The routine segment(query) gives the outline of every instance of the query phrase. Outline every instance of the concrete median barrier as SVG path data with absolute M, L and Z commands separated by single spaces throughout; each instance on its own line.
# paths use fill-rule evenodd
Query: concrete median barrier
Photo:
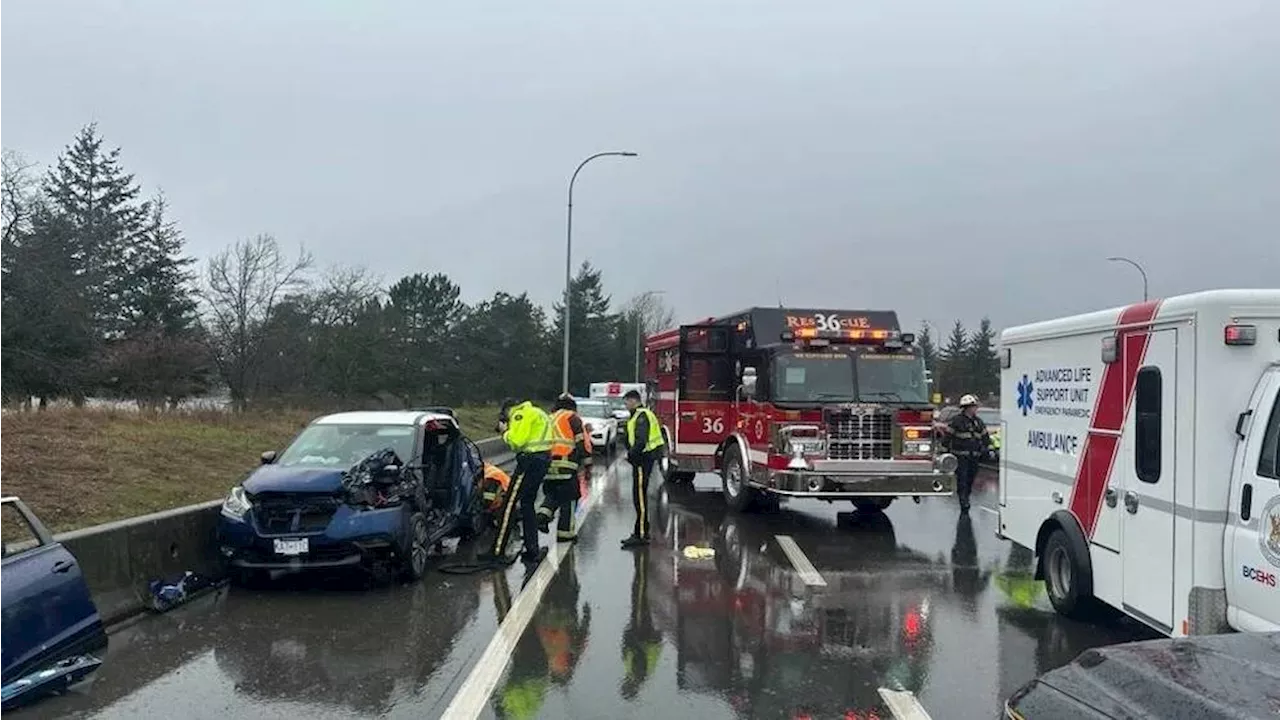
M 57 540 L 65 545 L 76 557 L 104 622 L 110 625 L 142 611 L 149 603 L 148 583 L 153 580 L 176 575 L 188 570 L 216 578 L 222 571 L 216 540 L 216 530 L 222 498 L 202 503 L 76 530 L 58 535 Z M 499 437 L 478 440 L 477 445 L 484 459 L 508 469 L 515 458 Z
M 221 499 L 77 530 L 56 536 L 76 557 L 104 622 L 110 625 L 141 610 L 146 606 L 148 595 L 147 585 L 152 580 L 189 570 L 211 576 L 219 573 L 215 532 Z

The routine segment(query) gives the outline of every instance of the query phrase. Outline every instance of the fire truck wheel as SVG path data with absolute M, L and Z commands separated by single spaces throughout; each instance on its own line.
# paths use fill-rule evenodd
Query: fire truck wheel
M 730 509 L 736 512 L 746 512 L 754 506 L 757 493 L 747 485 L 747 467 L 736 444 L 731 443 L 723 457 L 722 481 L 725 500 Z
M 1063 616 L 1081 618 L 1087 616 L 1092 605 L 1092 598 L 1085 595 L 1082 589 L 1084 583 L 1082 564 L 1077 557 L 1065 532 L 1059 528 L 1053 532 L 1046 542 L 1042 558 L 1044 581 L 1049 598 L 1056 611 Z

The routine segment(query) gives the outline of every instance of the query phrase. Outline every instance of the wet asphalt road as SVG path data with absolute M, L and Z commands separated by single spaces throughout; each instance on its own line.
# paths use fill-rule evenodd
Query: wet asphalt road
M 898 501 L 883 514 L 864 518 L 847 507 L 810 501 L 792 503 L 769 515 L 727 515 L 713 475 L 700 476 L 694 486 L 664 486 L 652 491 L 654 545 L 631 553 L 617 548 L 632 522 L 628 467 L 620 462 L 594 472 L 604 491 L 531 619 L 485 711 L 489 718 L 739 717 L 889 718 L 876 689 L 911 689 L 934 718 L 993 718 L 1010 692 L 1036 675 L 1066 663 L 1087 647 L 1151 637 L 1144 629 L 1122 620 L 1110 625 L 1080 624 L 1053 615 L 1039 583 L 1030 582 L 1031 556 L 994 537 L 994 477 L 981 478 L 971 518 L 960 518 L 954 500 Z M 521 588 L 523 573 L 518 564 L 505 574 L 449 575 L 435 573 L 414 586 L 370 587 L 356 578 L 314 578 L 251 590 L 233 588 L 116 632 L 98 677 L 72 695 L 43 702 L 12 717 L 140 718 L 266 718 L 439 717 L 474 667 Z M 816 572 L 798 572 L 787 547 L 798 548 Z

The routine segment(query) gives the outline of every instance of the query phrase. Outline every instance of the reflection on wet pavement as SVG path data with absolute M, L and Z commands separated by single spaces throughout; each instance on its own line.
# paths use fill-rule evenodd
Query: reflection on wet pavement
M 631 532 L 630 471 L 622 463 L 595 471 L 605 490 L 522 635 L 485 712 L 492 717 L 670 717 L 889 718 L 879 688 L 911 690 L 936 719 L 993 717 L 1006 696 L 1035 675 L 1064 664 L 1087 647 L 1150 637 L 1141 627 L 1125 622 L 1091 626 L 1055 616 L 1033 574 L 1032 555 L 994 537 L 995 515 L 978 509 L 995 501 L 991 477 L 977 485 L 974 515 L 963 518 L 952 500 L 898 501 L 883 514 L 861 515 L 850 507 L 813 502 L 790 503 L 774 514 L 727 514 L 714 476 L 701 476 L 695 486 L 662 486 L 654 491 L 654 544 L 645 550 L 623 551 L 617 542 Z M 116 633 L 100 675 L 86 690 L 46 702 L 14 717 L 132 718 L 136 717 L 259 718 L 439 717 L 486 647 L 521 588 L 519 564 L 505 574 L 441 575 L 407 586 L 374 587 L 322 578 L 252 590 L 234 588 Z M 795 554 L 813 564 L 800 574 Z
M 821 503 L 795 503 L 769 515 L 727 514 L 712 478 L 700 478 L 697 487 L 667 486 L 658 490 L 655 544 L 643 552 L 620 552 L 612 542 L 626 533 L 630 510 L 620 503 L 597 514 L 595 532 L 608 538 L 602 547 L 584 546 L 571 583 L 581 585 L 597 614 L 581 671 L 523 715 L 494 695 L 493 712 L 496 717 L 703 717 L 890 718 L 878 692 L 880 688 L 912 690 L 936 718 L 994 717 L 1010 692 L 1039 673 L 1064 664 L 1089 646 L 1149 637 L 1143 629 L 1126 623 L 1104 626 L 1079 624 L 1054 615 L 1033 572 L 1033 557 L 994 537 L 995 515 L 984 511 L 961 517 L 953 501 L 898 502 L 885 513 L 868 516 Z M 822 579 L 807 583 L 779 544 L 778 535 L 793 538 Z M 975 500 L 993 506 L 995 489 L 989 477 Z M 523 670 L 517 658 L 510 677 Z M 520 642 L 536 642 L 532 630 Z

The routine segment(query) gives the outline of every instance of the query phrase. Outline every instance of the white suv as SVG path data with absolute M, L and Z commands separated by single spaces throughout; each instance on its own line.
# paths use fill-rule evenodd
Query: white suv
M 612 453 L 616 448 L 618 439 L 619 425 L 606 401 L 602 399 L 576 399 L 577 410 L 584 423 L 587 432 L 590 436 L 594 452 Z

